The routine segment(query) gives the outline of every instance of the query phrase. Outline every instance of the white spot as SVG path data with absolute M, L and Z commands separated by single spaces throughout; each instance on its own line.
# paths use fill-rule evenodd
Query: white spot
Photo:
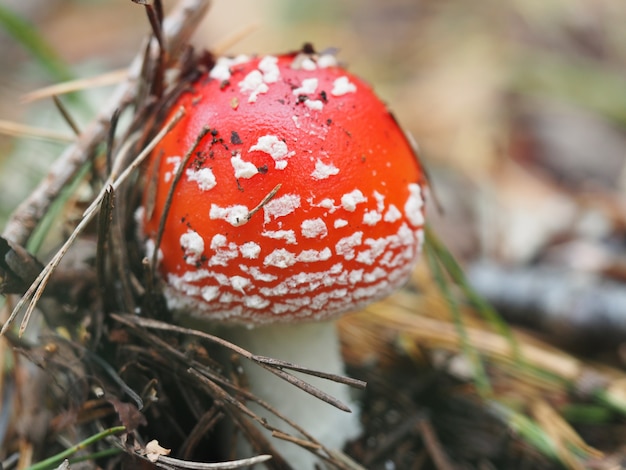
M 398 230 L 397 235 L 401 246 L 411 246 L 414 241 L 414 232 L 405 224 L 407 223 L 402 223 Z
M 241 292 L 242 294 L 246 294 L 244 289 L 250 285 L 251 281 L 248 279 L 244 277 L 240 276 L 232 276 L 230 279 L 230 283 L 234 290 Z
M 318 78 L 307 78 L 302 81 L 302 86 L 293 90 L 293 95 L 297 96 L 302 95 L 306 95 L 314 93 L 317 89 L 318 85 Z
M 315 62 L 309 57 L 305 57 L 307 58 L 303 59 L 300 65 L 303 70 L 310 71 L 316 70 L 317 66 Z
M 385 279 L 389 274 L 388 272 L 380 267 L 376 267 L 372 272 L 368 273 L 366 273 L 364 277 L 364 281 L 367 283 L 372 283 L 377 281 L 381 279 Z
M 263 208 L 264 212 L 264 221 L 267 223 L 274 219 L 288 215 L 294 212 L 298 208 L 300 207 L 300 195 L 289 194 L 270 200 Z
M 250 93 L 248 98 L 248 102 L 251 103 L 256 102 L 258 95 L 266 93 L 269 89 L 268 85 L 264 81 L 262 73 L 258 70 L 253 70 L 246 75 L 239 83 L 239 88 L 242 93 Z
M 421 252 L 423 247 L 425 234 L 423 229 L 419 229 L 415 234 L 416 235 L 417 247 L 417 252 Z
M 323 238 L 327 236 L 328 232 L 327 226 L 321 218 L 316 218 L 314 219 L 306 219 L 301 223 L 301 227 L 302 235 L 307 238 Z
M 324 261 L 328 260 L 332 256 L 332 252 L 329 248 L 325 248 L 321 251 L 312 249 L 308 250 L 304 250 L 297 255 L 297 261 L 302 262 L 309 262 Z
M 320 111 L 324 108 L 324 103 L 320 100 L 313 100 L 307 99 L 309 100 L 304 101 L 304 105 L 308 108 L 315 111 Z
M 310 307 L 315 310 L 320 310 L 325 307 L 329 300 L 329 296 L 328 293 L 322 293 L 317 295 L 311 300 Z
M 182 161 L 182 157 L 180 156 L 170 156 L 166 158 L 166 164 L 172 165 L 173 167 L 173 171 L 175 172 L 177 171 L 179 166 Z
M 171 156 L 166 158 L 165 165 L 172 165 L 172 171 L 167 171 L 164 175 L 164 182 L 167 183 L 171 180 L 173 175 L 177 173 L 179 167 L 182 160 L 182 156 Z
M 281 297 L 285 295 L 289 292 L 289 287 L 284 283 L 282 283 L 270 288 L 266 287 L 259 288 L 260 293 L 266 296 L 276 296 Z
M 273 83 L 277 82 L 280 77 L 280 70 L 277 63 L 278 61 L 277 57 L 271 56 L 266 56 L 258 63 L 258 68 L 263 74 L 263 79 L 265 83 Z
M 335 56 L 331 54 L 322 54 L 317 60 L 317 66 L 321 68 L 324 68 L 337 66 L 337 60 Z
M 293 114 L 292 119 L 296 128 L 299 129 L 301 128 L 301 124 L 300 124 L 298 116 L 294 115 Z
M 369 238 L 364 241 L 364 244 L 370 247 L 370 248 L 362 252 L 358 253 L 356 260 L 364 264 L 372 265 L 375 261 L 385 250 L 389 244 L 393 244 L 393 242 L 398 240 L 398 235 L 391 235 L 385 238 L 375 239 Z
M 151 260 L 154 256 L 155 244 L 154 240 L 151 239 L 147 239 L 145 243 L 145 249 L 146 257 Z M 163 257 L 163 253 L 161 249 L 159 248 L 157 255 L 157 262 L 159 263 L 162 261 Z
M 381 219 L 382 221 L 382 214 L 375 210 L 369 210 L 371 211 L 366 211 L 363 217 L 363 223 L 367 225 L 373 226 L 377 224 Z
M 266 230 L 261 233 L 262 236 L 273 239 L 280 240 L 284 240 L 288 244 L 296 244 L 296 238 L 294 230 L 280 230 L 272 231 Z
M 301 297 L 300 297 L 285 299 L 286 303 L 292 304 L 292 305 L 300 307 L 306 306 L 311 304 L 312 299 L 308 296 L 303 296 Z
M 223 293 L 222 293 L 218 300 L 222 303 L 231 303 L 235 300 L 235 296 L 231 293 L 229 292 L 225 292 Z
M 231 164 L 235 171 L 235 178 L 250 178 L 258 173 L 258 169 L 253 163 L 244 161 L 239 154 L 231 157 Z
M 209 74 L 210 77 L 221 81 L 225 81 L 229 79 L 231 75 L 230 66 L 230 58 L 220 57 L 214 66 L 211 70 Z
M 390 261 L 394 254 L 394 252 L 392 251 L 388 251 L 382 258 L 379 263 L 381 265 L 389 267 L 392 267 L 390 263 L 392 262 Z
M 329 273 L 334 275 L 338 274 L 342 272 L 344 268 L 342 263 L 337 263 L 333 265 L 329 271 Z
M 348 77 L 343 76 L 334 80 L 332 89 L 331 94 L 334 96 L 341 96 L 348 93 L 352 93 L 356 92 L 356 85 L 355 85 L 349 81 Z
M 354 270 L 350 271 L 349 276 L 349 283 L 352 285 L 359 283 L 362 281 L 364 273 L 364 269 L 357 269 L 359 270 Z
M 225 236 L 221 234 L 218 234 L 214 235 L 211 241 L 210 248 L 213 250 L 218 250 L 218 249 L 226 246 L 227 244 L 227 240 Z
M 351 192 L 343 195 L 341 199 L 341 202 L 344 209 L 350 212 L 355 212 L 357 204 L 367 202 L 367 198 L 363 195 L 361 191 L 356 189 Z
M 395 222 L 400 219 L 402 215 L 400 211 L 394 204 L 390 204 L 388 209 L 384 216 L 383 220 L 386 222 L 390 222 L 391 223 Z
M 233 226 L 241 226 L 248 222 L 248 216 L 249 210 L 247 206 L 241 205 L 235 205 L 227 207 L 221 207 L 215 204 L 211 204 L 211 208 L 209 214 L 210 219 L 214 220 L 219 219 L 224 220 Z
M 270 301 L 262 297 L 257 295 L 249 296 L 244 297 L 244 305 L 249 308 L 260 310 L 266 308 L 270 303 Z
M 335 202 L 334 200 L 329 198 L 324 198 L 318 205 L 317 203 L 317 207 L 322 207 L 320 208 L 328 209 L 330 213 L 332 213 L 336 210 L 337 206 L 335 206 Z M 313 205 L 312 202 L 311 205 Z
M 203 168 L 196 170 L 190 169 L 186 169 L 186 175 L 189 181 L 196 182 L 198 186 L 201 191 L 207 191 L 211 189 L 216 186 L 216 179 L 211 169 L 209 168 Z
M 215 249 L 215 253 L 209 260 L 209 266 L 227 266 L 230 260 L 237 258 L 239 255 L 236 244 L 231 242 L 227 246 L 225 243 L 221 245 L 221 239 L 215 240 L 215 236 L 211 244 L 211 248 Z
M 174 276 L 180 282 L 188 283 L 195 282 L 211 277 L 211 272 L 205 269 L 197 269 L 199 270 L 187 271 L 181 276 Z
M 389 284 L 386 280 L 380 283 L 370 287 L 364 287 L 356 289 L 353 293 L 353 298 L 358 299 L 363 299 L 376 298 L 381 295 L 381 292 L 385 292 L 389 290 Z
M 262 272 L 260 269 L 254 266 L 247 266 L 240 263 L 239 267 L 242 271 L 247 273 L 251 275 L 254 280 L 266 282 L 272 282 L 278 280 L 277 276 L 267 273 Z
M 347 260 L 351 260 L 355 258 L 355 247 L 361 245 L 362 241 L 363 232 L 355 232 L 355 233 L 347 237 L 340 239 L 335 246 L 336 254 L 343 256 Z
M 204 250 L 204 239 L 196 232 L 189 229 L 188 231 L 180 236 L 180 245 L 184 252 L 184 256 L 187 264 L 194 265 L 198 262 Z
M 309 54 L 303 53 L 298 53 L 294 58 L 290 66 L 292 70 L 299 70 L 303 68 L 303 63 L 307 61 L 312 61 Z
M 297 260 L 295 254 L 284 249 L 276 249 L 265 257 L 264 262 L 264 266 L 272 266 L 284 269 L 291 266 L 295 264 Z
M 133 218 L 134 222 L 138 225 L 140 225 L 139 230 L 141 232 L 143 232 L 143 220 L 145 216 L 146 212 L 146 211 L 145 207 L 141 206 L 139 206 L 135 211 L 133 214 Z
M 201 296 L 206 302 L 210 302 L 214 300 L 218 297 L 219 293 L 219 287 L 215 285 L 211 285 L 209 286 L 203 286 L 200 291 Z
M 373 195 L 377 202 L 377 211 L 381 213 L 383 212 L 385 207 L 384 202 L 385 196 L 378 192 L 379 191 L 375 191 L 374 190 Z
M 187 286 L 189 286 L 189 282 L 193 282 L 195 279 L 188 280 L 185 275 L 191 271 L 187 271 L 184 276 L 177 276 L 172 273 L 168 274 L 168 280 L 167 284 L 173 287 L 177 290 L 183 292 L 187 292 Z M 206 270 L 198 270 L 201 272 L 206 272 Z M 195 273 L 199 271 L 194 271 Z
M 273 303 L 272 306 L 272 312 L 277 315 L 279 315 L 283 314 L 288 311 L 292 310 L 293 308 L 292 306 L 285 304 Z
M 404 209 L 406 217 L 411 224 L 416 227 L 424 224 L 424 217 L 422 211 L 424 203 L 421 194 L 421 188 L 418 184 L 412 183 L 409 186 L 410 195 L 405 204 Z
M 257 259 L 261 251 L 261 247 L 257 243 L 253 242 L 247 242 L 242 245 L 239 248 L 242 256 L 247 259 Z
M 275 162 L 276 169 L 284 169 L 287 165 L 287 161 L 285 160 L 296 154 L 292 151 L 290 152 L 285 142 L 281 140 L 275 135 L 266 135 L 258 138 L 257 143 L 250 147 L 249 151 L 260 151 L 269 154 Z
M 334 227 L 335 229 L 344 227 L 348 225 L 348 221 L 344 219 L 336 219 L 334 222 Z
M 212 78 L 223 81 L 229 80 L 231 76 L 231 67 L 241 63 L 247 62 L 250 58 L 247 56 L 242 54 L 234 58 L 226 57 L 222 57 L 218 58 L 216 63 L 209 73 L 209 76 Z
M 337 298 L 341 299 L 345 298 L 348 294 L 348 290 L 345 288 L 340 288 L 342 289 L 337 289 L 333 291 L 329 292 L 329 297 L 333 298 Z
M 339 173 L 339 169 L 331 163 L 327 164 L 323 163 L 320 159 L 317 159 L 315 167 L 315 170 L 311 173 L 311 177 L 318 180 L 326 179 L 331 176 L 337 175 Z

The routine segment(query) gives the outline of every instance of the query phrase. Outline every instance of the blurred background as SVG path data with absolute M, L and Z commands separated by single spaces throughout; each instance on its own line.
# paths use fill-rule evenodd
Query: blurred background
M 581 326 L 600 325 L 597 332 L 626 332 L 621 282 L 626 278 L 625 236 L 626 214 L 624 196 L 626 144 L 626 3 L 618 0 L 484 0 L 478 3 L 458 0 L 328 0 L 306 1 L 272 0 L 217 0 L 194 40 L 199 47 L 215 48 L 226 53 L 271 53 L 300 48 L 307 41 L 318 49 L 337 48 L 340 60 L 371 83 L 417 142 L 431 176 L 432 194 L 429 212 L 431 224 L 453 253 L 465 263 L 478 289 L 503 308 L 512 320 L 521 319 L 544 331 L 576 338 Z M 128 65 L 149 29 L 142 8 L 127 0 L 2 0 L 2 4 L 33 24 L 50 47 L 69 68 L 68 76 L 92 77 Z M 60 79 L 33 59 L 25 47 L 4 31 L 0 31 L 0 118 L 57 131 L 71 137 L 71 133 L 49 100 L 24 105 L 22 95 Z M 0 224 L 39 179 L 65 143 L 1 136 L 0 141 Z M 79 123 L 89 121 L 112 88 L 101 88 L 82 93 L 88 106 L 69 106 Z

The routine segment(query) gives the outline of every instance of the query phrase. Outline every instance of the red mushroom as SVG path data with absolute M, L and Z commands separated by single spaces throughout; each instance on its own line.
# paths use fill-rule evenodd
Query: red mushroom
M 179 166 L 204 126 L 211 129 L 186 164 L 171 201 L 158 251 L 159 270 L 165 281 L 164 291 L 169 307 L 203 319 L 245 325 L 259 325 L 327 320 L 385 297 L 406 281 L 419 255 L 423 234 L 423 173 L 412 146 L 390 112 L 367 84 L 337 65 L 334 56 L 300 52 L 278 56 L 221 58 L 210 72 L 200 77 L 173 107 L 185 107 L 186 115 L 153 152 L 148 173 L 156 176 L 145 191 L 143 224 L 148 254 L 153 251 L 167 196 Z M 310 347 L 339 357 L 336 337 L 327 344 L 317 330 L 314 338 L 303 339 L 307 327 L 282 327 L 283 343 L 292 341 L 299 352 Z M 267 343 L 261 335 L 266 328 L 257 328 L 246 333 L 260 353 L 315 367 L 311 357 L 283 355 L 266 347 L 277 346 L 278 338 Z M 342 367 L 323 363 L 321 369 L 341 374 Z M 328 322 L 327 333 L 334 336 L 334 326 Z

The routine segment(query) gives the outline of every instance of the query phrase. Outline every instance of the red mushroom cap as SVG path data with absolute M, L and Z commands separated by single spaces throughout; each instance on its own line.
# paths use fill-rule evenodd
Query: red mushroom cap
M 148 174 L 157 176 L 146 184 L 143 219 L 148 253 L 153 250 L 167 195 L 179 165 L 205 125 L 211 129 L 189 160 L 176 187 L 159 248 L 159 270 L 166 281 L 165 294 L 170 308 L 182 309 L 193 315 L 235 323 L 254 324 L 281 321 L 325 319 L 358 308 L 386 296 L 405 282 L 420 252 L 423 235 L 423 172 L 410 143 L 384 104 L 376 96 L 368 84 L 337 66 L 334 56 L 296 53 L 278 56 L 221 58 L 210 72 L 196 81 L 189 92 L 183 94 L 173 108 L 185 107 L 186 115 L 158 146 L 152 155 Z M 252 211 L 280 184 L 278 192 L 256 212 Z

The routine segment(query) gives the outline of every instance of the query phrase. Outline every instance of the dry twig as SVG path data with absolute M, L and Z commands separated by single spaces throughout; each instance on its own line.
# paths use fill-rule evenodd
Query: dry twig
M 185 370 L 188 379 L 192 379 L 196 389 L 203 389 L 223 410 L 262 452 L 271 451 L 271 446 L 262 435 L 256 432 L 254 427 L 248 426 L 244 418 L 246 416 L 278 437 L 297 443 L 306 443 L 302 446 L 317 455 L 320 459 L 330 462 L 339 469 L 348 470 L 353 467 L 337 459 L 310 434 L 270 405 L 249 392 L 237 386 L 221 375 L 214 372 L 209 368 L 180 351 L 169 342 L 149 332 L 150 328 L 167 333 L 181 334 L 205 340 L 230 350 L 253 361 L 310 394 L 337 407 L 343 406 L 347 410 L 346 406 L 304 381 L 283 371 L 276 365 L 267 365 L 275 361 L 256 356 L 244 349 L 219 337 L 202 332 L 154 320 L 128 315 L 111 314 L 113 319 L 130 328 L 130 332 L 143 339 L 149 346 L 143 355 L 152 362 L 162 353 L 167 356 L 157 361 L 171 373 L 173 364 L 175 370 Z M 255 413 L 240 400 L 256 403 L 288 425 L 304 438 L 294 436 L 272 426 L 263 418 Z M 313 371 L 282 361 L 274 362 L 300 371 L 355 385 L 364 383 L 359 381 Z
M 361 388 L 365 387 L 365 382 L 359 380 L 313 370 L 284 361 L 255 355 L 235 344 L 213 335 L 204 332 L 162 322 L 152 319 L 126 315 L 113 314 L 112 317 L 123 324 L 140 326 L 146 328 L 173 332 L 200 338 L 228 349 L 253 362 L 319 399 L 324 401 L 343 411 L 350 412 L 350 408 L 346 405 L 313 386 L 286 372 L 282 369 L 291 369 L 306 374 L 315 376 Z
M 46 129 L 38 128 L 10 121 L 0 120 L 0 133 L 11 136 L 20 137 L 24 137 L 62 143 L 69 143 L 74 141 L 75 137 L 62 133 Z

